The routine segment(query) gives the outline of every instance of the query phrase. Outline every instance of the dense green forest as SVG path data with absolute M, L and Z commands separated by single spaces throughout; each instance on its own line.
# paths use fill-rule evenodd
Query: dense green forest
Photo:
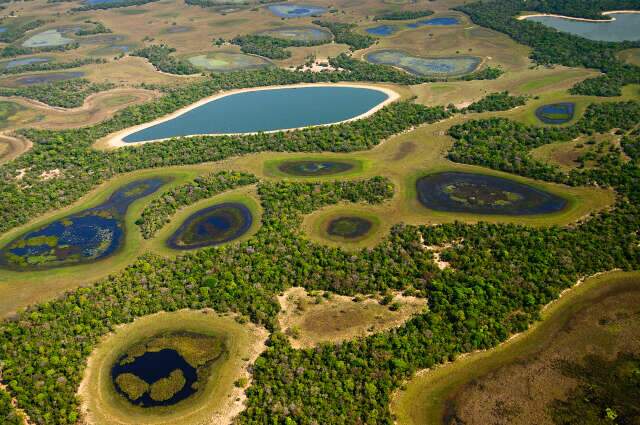
M 335 42 L 349 45 L 351 50 L 355 51 L 356 50 L 364 49 L 373 45 L 376 41 L 375 37 L 370 36 L 357 33 L 352 31 L 358 26 L 354 24 L 317 20 L 313 20 L 314 24 L 328 29 L 333 33 Z
M 11 400 L 10 396 L 4 389 L 0 388 L 0 420 L 2 420 L 3 425 L 23 425 L 24 423 L 21 416 L 17 412 L 13 406 Z
M 395 11 L 387 11 L 374 15 L 374 21 L 387 20 L 410 20 L 430 16 L 435 12 L 428 10 L 397 10 Z
M 230 43 L 240 46 L 242 52 L 252 54 L 263 56 L 272 59 L 285 59 L 291 57 L 291 52 L 284 49 L 291 47 L 297 47 L 321 45 L 331 42 L 331 40 L 309 40 L 307 41 L 303 40 L 283 39 L 262 35 L 246 35 L 235 37 Z
M 20 96 L 36 100 L 52 106 L 67 108 L 79 107 L 83 105 L 84 101 L 89 95 L 116 87 L 110 83 L 93 83 L 85 79 L 80 79 L 74 79 L 14 88 L 4 87 L 0 87 L 0 96 Z
M 587 2 L 576 0 L 567 1 L 517 0 L 495 0 L 490 2 L 478 2 L 462 5 L 455 8 L 469 15 L 474 23 L 505 33 L 516 41 L 532 48 L 531 58 L 540 65 L 559 64 L 567 66 L 593 68 L 603 71 L 604 76 L 589 79 L 577 84 L 572 90 L 573 94 L 604 96 L 619 96 L 622 85 L 640 82 L 640 67 L 624 63 L 617 59 L 616 53 L 624 49 L 640 46 L 639 42 L 610 43 L 593 41 L 551 29 L 539 23 L 514 18 L 522 11 L 535 11 L 545 13 L 556 13 L 570 16 L 591 18 L 600 11 L 628 9 L 640 9 L 638 0 L 615 1 L 611 0 L 595 0 Z
M 228 171 L 224 171 L 197 178 L 190 182 L 173 189 L 158 199 L 153 200 L 143 211 L 140 218 L 136 221 L 144 238 L 151 239 L 164 225 L 170 221 L 171 217 L 178 209 L 237 187 L 249 185 L 258 182 L 255 176 L 244 173 Z
M 187 61 L 177 59 L 171 55 L 175 50 L 175 49 L 165 45 L 154 45 L 135 50 L 131 55 L 141 57 L 148 59 L 151 64 L 160 71 L 178 75 L 184 75 L 195 74 L 199 72 L 199 70 Z

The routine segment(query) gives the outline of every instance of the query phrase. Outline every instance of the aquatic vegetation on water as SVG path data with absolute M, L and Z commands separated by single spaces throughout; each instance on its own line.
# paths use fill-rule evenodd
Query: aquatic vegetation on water
M 571 102 L 563 102 L 544 105 L 536 109 L 535 114 L 539 120 L 546 124 L 562 124 L 568 122 L 573 119 L 575 111 L 575 103 Z
M 419 76 L 426 76 L 443 77 L 456 76 L 470 73 L 476 70 L 479 66 L 481 62 L 481 58 L 472 56 L 432 57 L 422 57 L 414 56 L 400 50 L 387 49 L 369 53 L 364 57 L 368 62 L 394 66 L 403 69 L 412 74 Z
M 93 208 L 59 219 L 40 228 L 29 232 L 13 240 L 0 250 L 0 265 L 20 271 L 42 268 L 50 268 L 85 263 L 104 258 L 114 253 L 121 245 L 124 239 L 124 227 L 123 218 L 130 204 L 136 200 L 155 192 L 165 183 L 167 179 L 151 178 L 133 182 L 115 191 L 107 201 Z
M 300 161 L 284 161 L 277 166 L 278 170 L 286 174 L 298 176 L 324 176 L 342 173 L 353 169 L 355 165 L 349 162 L 318 160 L 304 160 Z
M 356 216 L 343 216 L 332 219 L 328 224 L 327 229 L 327 233 L 332 236 L 336 236 L 347 239 L 355 239 L 366 235 L 371 230 L 373 223 L 369 220 L 365 218 Z
M 551 213 L 562 210 L 567 204 L 566 200 L 558 196 L 531 186 L 507 179 L 488 175 L 458 172 L 443 172 L 429 175 L 419 178 L 416 183 L 417 196 L 421 204 L 428 208 L 439 211 L 487 214 L 520 215 Z

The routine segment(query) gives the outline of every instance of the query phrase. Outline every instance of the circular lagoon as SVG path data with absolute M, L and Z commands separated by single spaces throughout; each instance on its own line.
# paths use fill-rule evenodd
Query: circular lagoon
M 112 255 L 124 242 L 124 217 L 129 206 L 136 200 L 156 192 L 167 180 L 162 178 L 149 178 L 130 183 L 115 191 L 107 201 L 93 208 L 59 219 L 16 238 L 0 250 L 0 265 L 18 271 L 27 271 L 73 265 L 96 261 Z
M 283 27 L 279 28 L 271 29 L 256 33 L 259 35 L 282 39 L 295 41 L 314 42 L 330 41 L 333 37 L 331 32 L 323 28 L 313 27 Z
M 249 133 L 284 130 L 310 126 L 331 124 L 362 117 L 375 111 L 398 97 L 395 92 L 385 89 L 369 88 L 354 86 L 313 85 L 276 88 L 243 90 L 215 96 L 197 103 L 165 118 L 120 132 L 112 137 L 108 143 L 116 146 L 128 143 L 145 142 L 183 136 Z
M 377 26 L 365 29 L 365 32 L 372 35 L 381 36 L 387 36 L 391 35 L 396 32 L 398 28 L 394 26 L 390 25 L 381 25 Z
M 238 202 L 229 202 L 216 205 L 200 210 L 189 216 L 167 241 L 167 246 L 173 249 L 185 250 L 217 245 L 235 240 L 245 234 L 250 229 L 253 222 L 253 215 L 247 206 Z
M 569 33 L 578 36 L 591 40 L 598 41 L 616 42 L 629 41 L 640 41 L 640 13 L 611 13 L 605 12 L 602 21 L 596 21 L 582 20 L 570 17 L 543 15 L 534 15 L 522 17 L 528 21 L 537 22 L 561 32 Z
M 328 223 L 326 231 L 328 235 L 350 240 L 359 239 L 365 237 L 373 227 L 373 222 L 366 218 L 358 216 L 342 216 L 331 219 Z
M 157 336 L 131 347 L 118 359 L 111 369 L 111 376 L 115 390 L 130 403 L 145 408 L 161 406 L 172 406 L 190 397 L 197 392 L 200 386 L 207 381 L 213 364 L 224 356 L 226 350 L 223 341 L 213 336 L 187 332 L 177 332 Z
M 298 161 L 282 161 L 277 167 L 278 171 L 288 175 L 309 177 L 334 175 L 344 173 L 352 170 L 355 168 L 355 164 L 351 162 L 343 161 L 306 160 L 302 160 Z
M 565 199 L 537 188 L 508 179 L 481 174 L 458 172 L 444 172 L 425 176 L 418 179 L 416 183 L 416 189 L 419 202 L 427 208 L 438 211 L 480 214 L 507 215 L 524 215 L 553 213 L 562 210 L 568 204 Z
M 458 76 L 470 73 L 476 70 L 482 62 L 481 58 L 473 56 L 435 57 L 430 58 L 413 56 L 403 51 L 390 49 L 388 50 L 381 50 L 370 53 L 365 56 L 365 60 L 371 63 L 389 65 L 400 68 L 414 75 L 430 77 L 445 77 Z
M 555 124 L 555 125 L 567 123 L 573 119 L 575 111 L 575 103 L 569 102 L 561 102 L 563 103 L 558 103 L 543 105 L 537 108 L 535 112 L 536 117 L 545 124 Z
M 189 57 L 188 61 L 197 68 L 218 72 L 227 72 L 241 70 L 262 68 L 271 66 L 271 62 L 264 58 L 257 56 L 234 52 L 216 52 L 212 53 L 204 54 Z
M 267 8 L 275 15 L 279 17 L 286 18 L 293 18 L 313 16 L 318 16 L 324 14 L 328 10 L 324 7 L 318 6 L 302 5 L 296 4 L 292 4 L 284 3 L 286 4 L 281 4 L 271 5 Z

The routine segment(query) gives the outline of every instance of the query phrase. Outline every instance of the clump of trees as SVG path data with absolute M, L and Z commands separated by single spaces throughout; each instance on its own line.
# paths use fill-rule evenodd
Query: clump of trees
M 0 34 L 0 42 L 11 43 L 23 37 L 26 32 L 40 27 L 46 24 L 45 20 L 38 19 L 36 20 L 28 21 L 19 25 L 15 25 L 12 23 L 6 26 L 6 30 Z
M 230 43 L 240 46 L 242 52 L 246 53 L 260 55 L 272 59 L 285 59 L 291 57 L 291 52 L 285 49 L 289 47 L 298 47 L 319 45 L 329 43 L 331 40 L 306 40 L 284 39 L 263 35 L 246 35 L 235 37 Z
M 313 23 L 319 26 L 327 28 L 334 36 L 335 43 L 341 43 L 349 45 L 352 51 L 364 49 L 373 45 L 376 41 L 375 37 L 370 36 L 357 33 L 353 31 L 358 25 L 353 24 L 319 20 L 314 20 Z
M 19 96 L 37 100 L 52 106 L 68 108 L 78 107 L 83 105 L 85 99 L 92 94 L 110 89 L 115 86 L 110 83 L 93 83 L 83 78 L 60 81 L 56 81 L 48 83 L 14 88 L 8 87 L 0 87 L 0 96 Z
M 143 211 L 136 223 L 140 228 L 144 239 L 151 239 L 164 225 L 170 221 L 170 217 L 179 209 L 203 199 L 209 198 L 215 195 L 234 188 L 256 183 L 258 178 L 250 174 L 230 171 L 223 171 L 196 178 L 190 182 L 175 188 L 166 193 L 160 198 L 153 200 Z
M 112 33 L 112 29 L 107 28 L 102 22 L 88 20 L 84 23 L 93 24 L 92 28 L 78 30 L 75 34 L 78 36 L 96 35 L 97 34 Z
M 410 20 L 425 17 L 432 15 L 434 12 L 430 10 L 399 10 L 397 11 L 386 11 L 378 14 L 373 17 L 374 21 L 387 20 Z
M 6 68 L 0 69 L 0 75 L 17 74 L 28 72 L 43 71 L 77 68 L 89 64 L 97 64 L 106 63 L 106 60 L 101 58 L 81 58 L 66 62 L 44 62 L 18 66 L 11 68 Z
M 94 10 L 102 10 L 134 6 L 140 6 L 149 3 L 154 2 L 159 0 L 119 0 L 121 1 L 105 2 L 89 4 L 88 3 L 78 7 L 70 9 L 75 12 L 78 12 Z
M 194 74 L 200 71 L 188 61 L 177 59 L 171 55 L 175 50 L 175 49 L 163 44 L 161 45 L 154 45 L 135 50 L 131 54 L 131 56 L 136 56 L 148 59 L 151 64 L 160 71 L 178 75 L 187 75 Z
M 502 91 L 504 92 L 491 93 L 480 100 L 470 105 L 464 110 L 474 112 L 497 111 L 505 111 L 526 104 L 527 96 L 511 96 L 508 91 Z

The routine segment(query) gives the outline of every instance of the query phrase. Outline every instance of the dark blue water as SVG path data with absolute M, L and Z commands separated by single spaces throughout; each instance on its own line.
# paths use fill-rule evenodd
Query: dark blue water
M 426 176 L 418 179 L 416 183 L 417 195 L 421 204 L 428 208 L 439 211 L 496 215 L 526 215 L 552 213 L 562 210 L 568 203 L 565 199 L 540 189 L 504 178 L 479 174 L 456 172 L 444 172 Z
M 6 27 L 0 27 L 0 33 L 6 32 L 8 28 Z
M 52 222 L 36 230 L 27 233 L 13 240 L 0 251 L 0 265 L 20 271 L 73 265 L 94 261 L 108 257 L 120 248 L 124 240 L 124 227 L 123 218 L 130 204 L 136 200 L 149 195 L 158 190 L 168 179 L 150 178 L 136 181 L 126 185 L 114 192 L 108 200 L 97 206 Z
M 32 85 L 49 83 L 59 81 L 63 81 L 82 77 L 85 74 L 82 72 L 61 72 L 59 73 L 55 73 L 32 75 L 18 78 L 14 81 L 19 85 Z
M 456 25 L 461 22 L 456 18 L 450 17 L 442 17 L 440 18 L 434 18 L 425 20 L 421 20 L 414 23 L 407 24 L 408 27 L 413 28 L 417 28 L 423 26 L 447 26 Z
M 535 110 L 535 116 L 545 124 L 562 124 L 570 121 L 574 117 L 575 109 L 575 104 L 571 102 L 563 102 L 561 103 L 549 104 L 541 106 Z
M 365 30 L 367 33 L 374 35 L 383 36 L 387 36 L 392 34 L 396 31 L 395 27 L 388 25 L 381 25 L 375 27 L 369 28 Z
M 369 220 L 362 217 L 352 216 L 348 216 L 344 217 L 339 217 L 330 221 L 328 225 L 327 232 L 329 235 L 338 236 L 347 239 L 353 239 L 361 237 L 367 234 L 372 227 L 373 223 Z
M 302 161 L 285 161 L 278 165 L 278 170 L 287 174 L 299 176 L 322 176 L 336 174 L 344 172 L 353 169 L 354 165 L 348 162 L 332 161 L 321 161 L 306 160 Z
M 237 239 L 249 230 L 253 221 L 251 211 L 243 203 L 223 203 L 197 211 L 188 217 L 167 241 L 167 246 L 173 249 L 187 250 L 217 245 Z
M 197 372 L 176 350 L 170 349 L 164 349 L 157 352 L 147 352 L 141 356 L 135 358 L 133 362 L 122 365 L 120 364 L 127 356 L 121 357 L 112 368 L 111 374 L 116 390 L 124 397 L 133 404 L 145 407 L 164 406 L 168 406 L 173 405 L 187 398 L 197 391 L 191 386 L 198 381 Z M 172 398 L 164 401 L 153 400 L 150 396 L 150 390 L 136 400 L 130 400 L 126 393 L 121 390 L 115 382 L 116 378 L 121 374 L 126 373 L 130 373 L 145 381 L 150 385 L 157 381 L 170 375 L 170 373 L 177 369 L 181 370 L 185 378 L 186 382 L 182 389 L 175 394 Z
M 136 132 L 123 138 L 124 142 L 131 143 L 181 136 L 207 134 L 241 133 L 278 130 L 338 122 L 352 118 L 368 111 L 388 98 L 387 94 L 377 90 L 351 87 L 300 87 L 292 88 L 263 90 L 239 93 L 224 97 L 207 103 L 170 120 Z
M 32 58 L 15 59 L 8 62 L 7 63 L 5 67 L 7 69 L 11 69 L 16 67 L 29 65 L 37 63 L 43 63 L 48 62 L 51 60 L 48 58 L 44 58 L 34 57 Z
M 274 14 L 279 17 L 288 18 L 305 17 L 314 15 L 315 16 L 324 14 L 327 10 L 325 7 L 294 4 L 279 4 L 268 6 L 268 9 Z

